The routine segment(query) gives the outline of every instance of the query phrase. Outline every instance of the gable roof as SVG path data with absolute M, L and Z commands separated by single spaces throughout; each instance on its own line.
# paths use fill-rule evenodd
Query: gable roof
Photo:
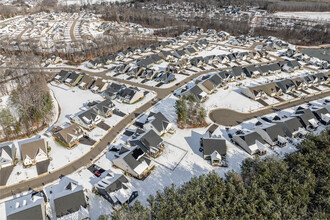
M 204 138 L 202 139 L 203 145 L 203 152 L 204 156 L 206 156 L 210 155 L 215 151 L 216 151 L 221 155 L 223 156 L 226 155 L 227 149 L 227 147 L 225 139 L 217 138 Z
M 0 167 L 5 164 L 12 163 L 15 157 L 15 146 L 13 142 L 10 142 L 6 143 L 0 144 Z
M 222 81 L 221 77 L 217 74 L 213 74 L 209 79 L 214 85 L 215 87 L 219 86 L 222 82 Z
M 297 117 L 293 117 L 286 120 L 277 122 L 275 122 L 279 124 L 287 135 L 290 136 L 296 131 L 298 131 L 298 129 L 303 127 L 303 126 Z
M 34 139 L 32 140 L 24 143 L 20 142 L 20 146 L 22 158 L 24 161 L 27 156 L 32 159 L 33 159 L 36 157 L 40 150 L 41 150 L 47 154 L 47 149 L 46 144 L 44 139 L 40 139 L 36 140 Z
M 85 208 L 87 207 L 87 204 L 82 186 L 75 181 L 67 177 L 62 177 L 59 183 L 55 185 L 45 188 L 45 192 L 49 200 L 53 211 L 56 215 L 56 217 L 59 217 L 79 211 L 81 206 Z
M 163 142 L 162 138 L 153 130 L 151 129 L 144 132 L 133 139 L 129 140 L 130 144 L 133 146 L 140 146 L 143 151 L 147 153 L 149 153 L 152 147 L 159 148 L 159 145 Z
M 76 116 L 87 125 L 91 125 L 95 122 L 97 117 L 98 117 L 98 115 L 94 108 L 91 108 L 83 112 Z
M 7 201 L 5 204 L 7 219 L 10 220 L 14 220 L 39 219 L 45 219 L 45 213 L 43 208 L 42 207 L 44 204 L 44 199 L 41 193 L 39 192 L 33 192 L 23 196 Z
M 80 127 L 80 126 L 76 124 L 72 124 L 66 128 L 60 130 L 55 133 L 54 136 L 58 138 L 62 141 L 69 145 L 70 144 L 72 140 L 74 140 L 78 137 L 82 135 L 83 135 L 83 131 Z
M 263 129 L 268 135 L 271 139 L 272 141 L 276 141 L 278 137 L 278 136 L 285 137 L 286 135 L 284 131 L 280 125 L 278 124 L 272 124 L 268 126 L 263 128 Z
M 246 134 L 237 135 L 235 136 L 239 136 L 242 140 L 244 140 L 247 145 L 250 146 L 254 145 L 256 142 L 257 141 L 258 141 L 263 144 L 265 143 L 264 139 L 256 132 L 254 131 Z
M 155 113 L 157 114 L 150 114 L 148 118 L 146 123 L 151 123 L 156 130 L 160 133 L 161 133 L 167 128 L 168 124 L 170 124 L 169 120 L 160 112 Z
M 95 105 L 95 107 L 101 114 L 105 115 L 111 111 L 115 105 L 114 104 L 111 100 L 107 99 L 105 99 L 105 100 Z

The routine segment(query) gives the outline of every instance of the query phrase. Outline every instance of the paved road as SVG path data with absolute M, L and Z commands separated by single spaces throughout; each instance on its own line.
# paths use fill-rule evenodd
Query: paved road
M 32 26 L 28 26 L 24 28 L 22 32 L 21 30 L 21 33 L 17 35 L 17 40 L 22 40 L 22 36 L 23 36 L 25 32 L 31 28 L 32 28 Z
M 75 20 L 74 21 L 72 24 L 70 28 L 70 35 L 71 41 L 76 41 L 76 38 L 74 33 L 76 24 L 80 18 L 80 17 Z
M 304 99 L 300 99 L 293 101 L 280 104 L 273 107 L 270 106 L 264 109 L 257 111 L 256 111 L 249 113 L 242 113 L 229 109 L 223 109 L 223 108 L 212 110 L 209 114 L 209 118 L 215 123 L 219 125 L 230 126 L 234 126 L 251 119 L 275 112 L 275 109 L 285 109 L 296 106 L 315 100 L 330 96 L 330 90 L 325 91 L 325 92 L 318 94 L 315 95 L 311 94 L 308 98 Z

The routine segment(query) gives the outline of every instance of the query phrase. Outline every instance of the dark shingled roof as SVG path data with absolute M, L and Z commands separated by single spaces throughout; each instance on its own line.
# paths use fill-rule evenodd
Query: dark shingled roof
M 72 213 L 73 213 L 79 210 L 82 205 L 85 209 L 87 207 L 87 203 L 85 199 L 85 196 L 83 190 L 81 190 L 76 192 L 75 192 L 62 197 L 60 197 L 54 200 L 54 201 L 56 216 L 59 217 Z
M 221 155 L 223 156 L 226 155 L 227 149 L 226 141 L 224 139 L 216 138 L 203 138 L 203 150 L 204 156 L 208 156 L 212 154 L 215 150 L 216 151 Z
M 265 142 L 261 136 L 257 133 L 255 132 L 251 132 L 251 133 L 240 135 L 238 136 L 240 137 L 245 141 L 248 146 L 251 146 L 255 144 L 257 139 L 260 143 L 265 144 Z
M 32 207 L 13 214 L 7 216 L 7 220 L 40 220 L 44 219 L 43 217 L 42 208 L 41 210 L 41 205 L 37 205 Z

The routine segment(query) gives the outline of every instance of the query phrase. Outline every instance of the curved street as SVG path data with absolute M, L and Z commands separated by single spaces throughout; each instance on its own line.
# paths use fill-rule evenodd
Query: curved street
M 213 110 L 209 112 L 209 118 L 215 123 L 219 125 L 228 126 L 234 126 L 251 119 L 275 112 L 275 111 L 280 109 L 280 110 L 289 108 L 303 104 L 308 102 L 311 101 L 323 98 L 330 96 L 330 90 L 320 93 L 316 94 L 312 94 L 306 98 L 304 99 L 299 98 L 298 100 L 284 102 L 276 105 L 269 106 L 261 110 L 255 111 L 248 113 L 243 113 L 235 111 L 230 109 L 226 109 L 222 108 Z

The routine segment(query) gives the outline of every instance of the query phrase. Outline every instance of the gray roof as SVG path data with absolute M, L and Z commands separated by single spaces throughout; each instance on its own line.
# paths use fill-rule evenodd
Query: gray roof
M 257 139 L 260 143 L 264 144 L 265 142 L 261 136 L 256 132 L 251 132 L 247 134 L 238 135 L 241 139 L 245 141 L 248 146 L 251 146 L 255 144 Z
M 146 131 L 138 136 L 138 137 L 129 141 L 132 146 L 140 146 L 143 151 L 147 153 L 150 153 L 150 150 L 152 147 L 159 148 L 159 146 L 163 141 L 161 137 L 153 130 L 152 129 L 147 131 Z
M 290 118 L 284 121 L 281 121 L 277 122 L 282 128 L 286 134 L 287 136 L 291 137 L 293 132 L 297 131 L 298 129 L 303 127 L 301 123 L 298 118 L 292 117 L 294 118 Z
M 11 214 L 7 216 L 7 220 L 39 220 L 44 219 L 43 217 L 43 213 L 40 203 L 39 205 L 31 207 L 27 209 Z
M 214 74 L 209 78 L 210 80 L 214 85 L 215 86 L 217 87 L 218 86 L 222 83 L 222 81 L 221 77 L 217 74 Z
M 295 87 L 295 85 L 293 81 L 289 79 L 285 79 L 283 80 L 282 80 L 278 82 L 276 82 L 277 84 L 282 90 L 284 92 L 288 91 L 290 89 Z
M 304 110 L 299 110 L 296 112 L 297 116 L 300 120 L 300 121 L 304 126 L 305 127 L 311 126 L 312 124 L 308 121 L 312 119 L 313 119 L 317 120 L 315 116 L 310 109 L 302 109 Z
M 85 209 L 87 207 L 87 203 L 85 199 L 85 196 L 83 190 L 81 190 L 76 192 L 75 192 L 56 199 L 54 201 L 56 216 L 59 217 L 72 213 L 73 213 L 79 210 L 82 205 Z
M 105 99 L 105 100 L 101 102 L 96 105 L 95 106 L 95 107 L 98 111 L 99 112 L 104 115 L 108 114 L 110 110 L 111 111 L 115 105 L 114 104 L 111 100 L 107 99 Z
M 156 130 L 160 133 L 162 133 L 166 128 L 170 122 L 169 121 L 161 112 L 158 112 L 158 113 L 151 115 L 149 115 L 147 122 L 147 123 L 150 122 Z M 149 120 L 152 116 L 154 119 L 150 121 Z
M 6 203 L 5 202 L 7 219 L 10 220 L 28 220 L 45 219 L 45 213 L 42 208 L 44 204 L 44 200 L 41 193 L 39 192 L 33 192 L 24 196 L 18 197 L 8 201 Z M 19 204 L 18 208 L 16 205 Z
M 227 149 L 226 141 L 224 139 L 216 138 L 203 138 L 203 152 L 204 156 L 208 156 L 212 154 L 215 151 L 217 151 L 219 154 L 223 156 L 226 155 Z
M 90 108 L 92 109 L 89 109 L 83 112 L 76 116 L 79 117 L 84 123 L 89 125 L 94 123 L 97 116 L 97 113 L 94 108 Z M 86 117 L 89 120 L 85 120 Z
M 15 147 L 13 143 L 14 142 L 10 142 L 6 143 L 0 144 L 0 167 L 5 164 L 10 163 L 12 163 L 15 157 L 14 152 L 15 154 Z M 5 154 L 9 154 L 8 155 L 11 159 L 12 160 L 7 160 L 9 159 L 5 158 Z
M 203 91 L 196 85 L 195 85 L 186 92 L 188 94 L 193 94 L 197 99 L 201 99 L 200 95 Z
M 144 152 L 141 148 L 137 146 L 137 147 L 132 150 L 123 157 L 123 159 L 132 170 L 133 170 L 138 166 L 144 161 L 149 165 L 151 162 L 152 161 L 145 157 L 143 157 Z
M 272 141 L 276 141 L 278 138 L 278 136 L 285 137 L 286 135 L 284 131 L 280 125 L 278 124 L 275 124 L 271 125 L 262 129 L 268 134 Z
M 236 67 L 236 66 L 232 68 L 232 71 L 228 72 L 234 76 L 241 76 L 242 73 L 244 73 L 242 67 Z

